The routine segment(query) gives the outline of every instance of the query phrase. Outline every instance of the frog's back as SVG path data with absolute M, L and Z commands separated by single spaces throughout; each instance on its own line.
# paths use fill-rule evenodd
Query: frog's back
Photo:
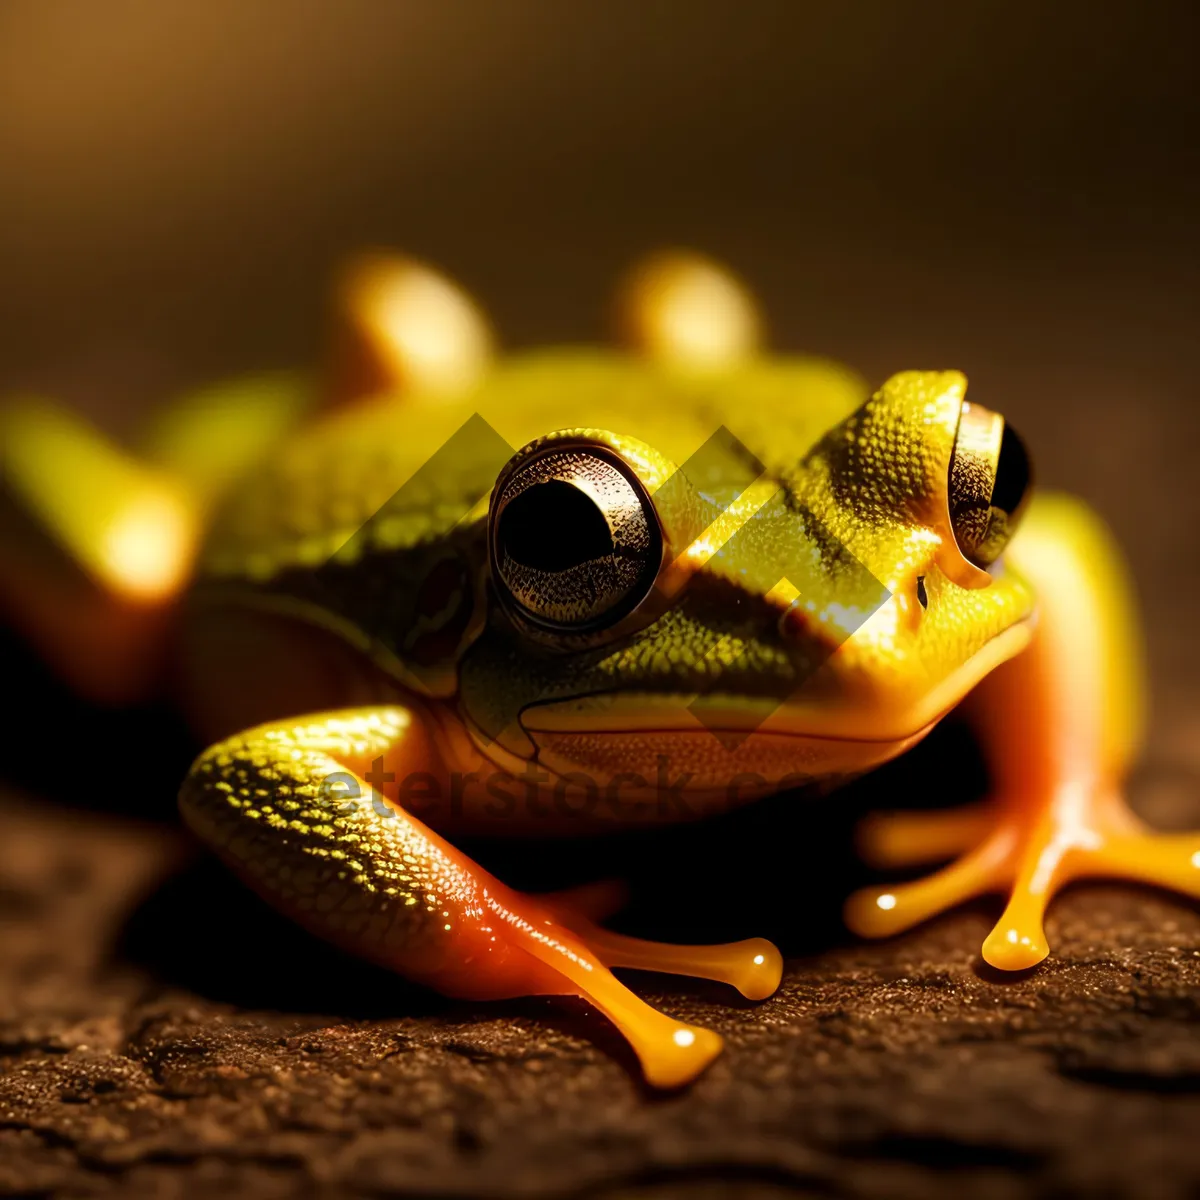
M 565 349 L 514 356 L 501 361 L 476 388 L 452 400 L 423 396 L 368 403 L 334 414 L 299 432 L 235 487 L 218 512 L 201 565 L 202 576 L 261 582 L 288 568 L 313 568 L 339 551 L 349 556 L 348 542 L 370 521 L 375 539 L 398 549 L 437 538 L 484 502 L 500 465 L 519 447 L 550 432 L 566 428 L 597 428 L 637 438 L 681 464 L 723 427 L 733 435 L 739 475 L 756 459 L 769 473 L 792 464 L 826 430 L 864 399 L 866 387 L 854 373 L 826 360 L 778 357 L 757 359 L 719 374 L 688 375 L 639 358 L 598 351 Z

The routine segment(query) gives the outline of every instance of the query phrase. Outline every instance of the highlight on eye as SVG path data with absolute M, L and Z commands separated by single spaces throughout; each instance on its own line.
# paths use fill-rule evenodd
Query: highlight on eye
M 493 580 L 507 611 L 525 628 L 546 634 L 590 634 L 611 628 L 640 604 L 652 587 L 663 558 L 663 539 L 652 502 L 634 473 L 609 448 L 583 442 L 561 442 L 517 459 L 496 485 L 489 520 L 489 549 Z

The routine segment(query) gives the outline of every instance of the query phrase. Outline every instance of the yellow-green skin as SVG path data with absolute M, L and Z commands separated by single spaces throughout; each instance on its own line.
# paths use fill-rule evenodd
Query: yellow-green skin
M 377 692 L 325 697 L 329 706 L 377 698 L 383 681 L 437 709 L 441 726 L 460 722 L 486 760 L 511 768 L 535 758 L 556 776 L 579 770 L 602 782 L 621 772 L 653 777 L 661 755 L 693 774 L 692 788 L 712 790 L 739 772 L 754 771 L 769 781 L 738 793 L 744 799 L 779 782 L 846 774 L 890 756 L 923 732 L 996 662 L 1021 648 L 1035 598 L 1016 572 L 999 570 L 990 581 L 961 557 L 948 526 L 946 486 L 966 380 L 957 373 L 914 372 L 894 377 L 873 399 L 853 373 L 821 360 L 771 357 L 717 374 L 695 375 L 618 354 L 562 350 L 506 360 L 476 389 L 452 401 L 418 396 L 366 405 L 326 419 L 277 450 L 221 507 L 201 563 L 196 596 L 208 606 L 243 607 L 312 622 L 355 651 Z M 617 450 L 654 496 L 671 566 L 671 599 L 613 643 L 575 648 L 534 643 L 510 622 L 487 583 L 486 502 L 496 470 L 495 442 L 467 435 L 441 461 L 433 457 L 475 413 L 513 448 L 569 430 Z M 432 614 L 420 611 L 421 585 L 448 558 L 469 586 Z M 677 468 L 722 427 L 734 436 L 733 451 L 710 458 L 707 479 Z M 711 731 L 757 731 L 736 745 Z M 438 643 L 439 622 L 462 634 Z M 421 485 L 402 486 L 427 462 Z M 690 707 L 704 696 L 703 721 Z

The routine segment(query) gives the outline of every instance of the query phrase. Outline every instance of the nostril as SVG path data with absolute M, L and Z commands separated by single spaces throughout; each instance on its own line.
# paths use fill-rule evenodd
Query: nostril
M 925 584 L 925 576 L 917 576 L 916 589 L 916 597 L 923 610 L 928 608 L 928 597 Z

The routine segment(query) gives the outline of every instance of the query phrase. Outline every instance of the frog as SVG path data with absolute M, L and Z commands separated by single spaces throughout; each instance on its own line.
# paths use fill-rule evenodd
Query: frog
M 0 412 L 7 505 L 82 567 L 67 583 L 8 549 L 0 563 L 0 591 L 9 612 L 79 686 L 114 703 L 144 692 L 170 658 L 176 696 L 206 743 L 178 793 L 183 822 L 256 893 L 316 936 L 449 996 L 480 1002 L 535 994 L 580 996 L 618 1027 L 654 1088 L 692 1082 L 723 1050 L 720 1035 L 652 1008 L 612 973 L 627 967 L 717 980 L 760 1002 L 778 989 L 785 963 L 774 944 L 758 936 L 719 945 L 664 945 L 605 928 L 621 899 L 616 883 L 538 895 L 510 888 L 455 847 L 465 833 L 547 840 L 700 819 L 770 795 L 829 791 L 907 752 L 956 709 L 973 725 L 991 774 L 988 799 L 958 810 L 890 811 L 887 797 L 859 831 L 862 854 L 885 873 L 945 864 L 914 881 L 859 889 L 844 904 L 848 929 L 867 939 L 893 935 L 986 893 L 1008 897 L 981 955 L 998 972 L 1030 970 L 1050 953 L 1043 918 L 1053 895 L 1076 878 L 1122 878 L 1200 897 L 1200 834 L 1151 832 L 1130 810 L 1122 788 L 1143 736 L 1145 692 L 1137 616 L 1127 569 L 1107 527 L 1082 499 L 1035 489 L 1029 450 L 998 409 L 970 398 L 959 370 L 903 370 L 872 390 L 853 370 L 824 358 L 768 352 L 759 302 L 731 271 L 701 254 L 669 251 L 637 264 L 616 290 L 616 346 L 551 348 L 502 355 L 479 305 L 450 279 L 408 257 L 380 252 L 354 261 L 337 281 L 328 361 L 316 384 L 285 374 L 224 385 L 174 406 L 134 455 L 45 402 L 8 403 Z

